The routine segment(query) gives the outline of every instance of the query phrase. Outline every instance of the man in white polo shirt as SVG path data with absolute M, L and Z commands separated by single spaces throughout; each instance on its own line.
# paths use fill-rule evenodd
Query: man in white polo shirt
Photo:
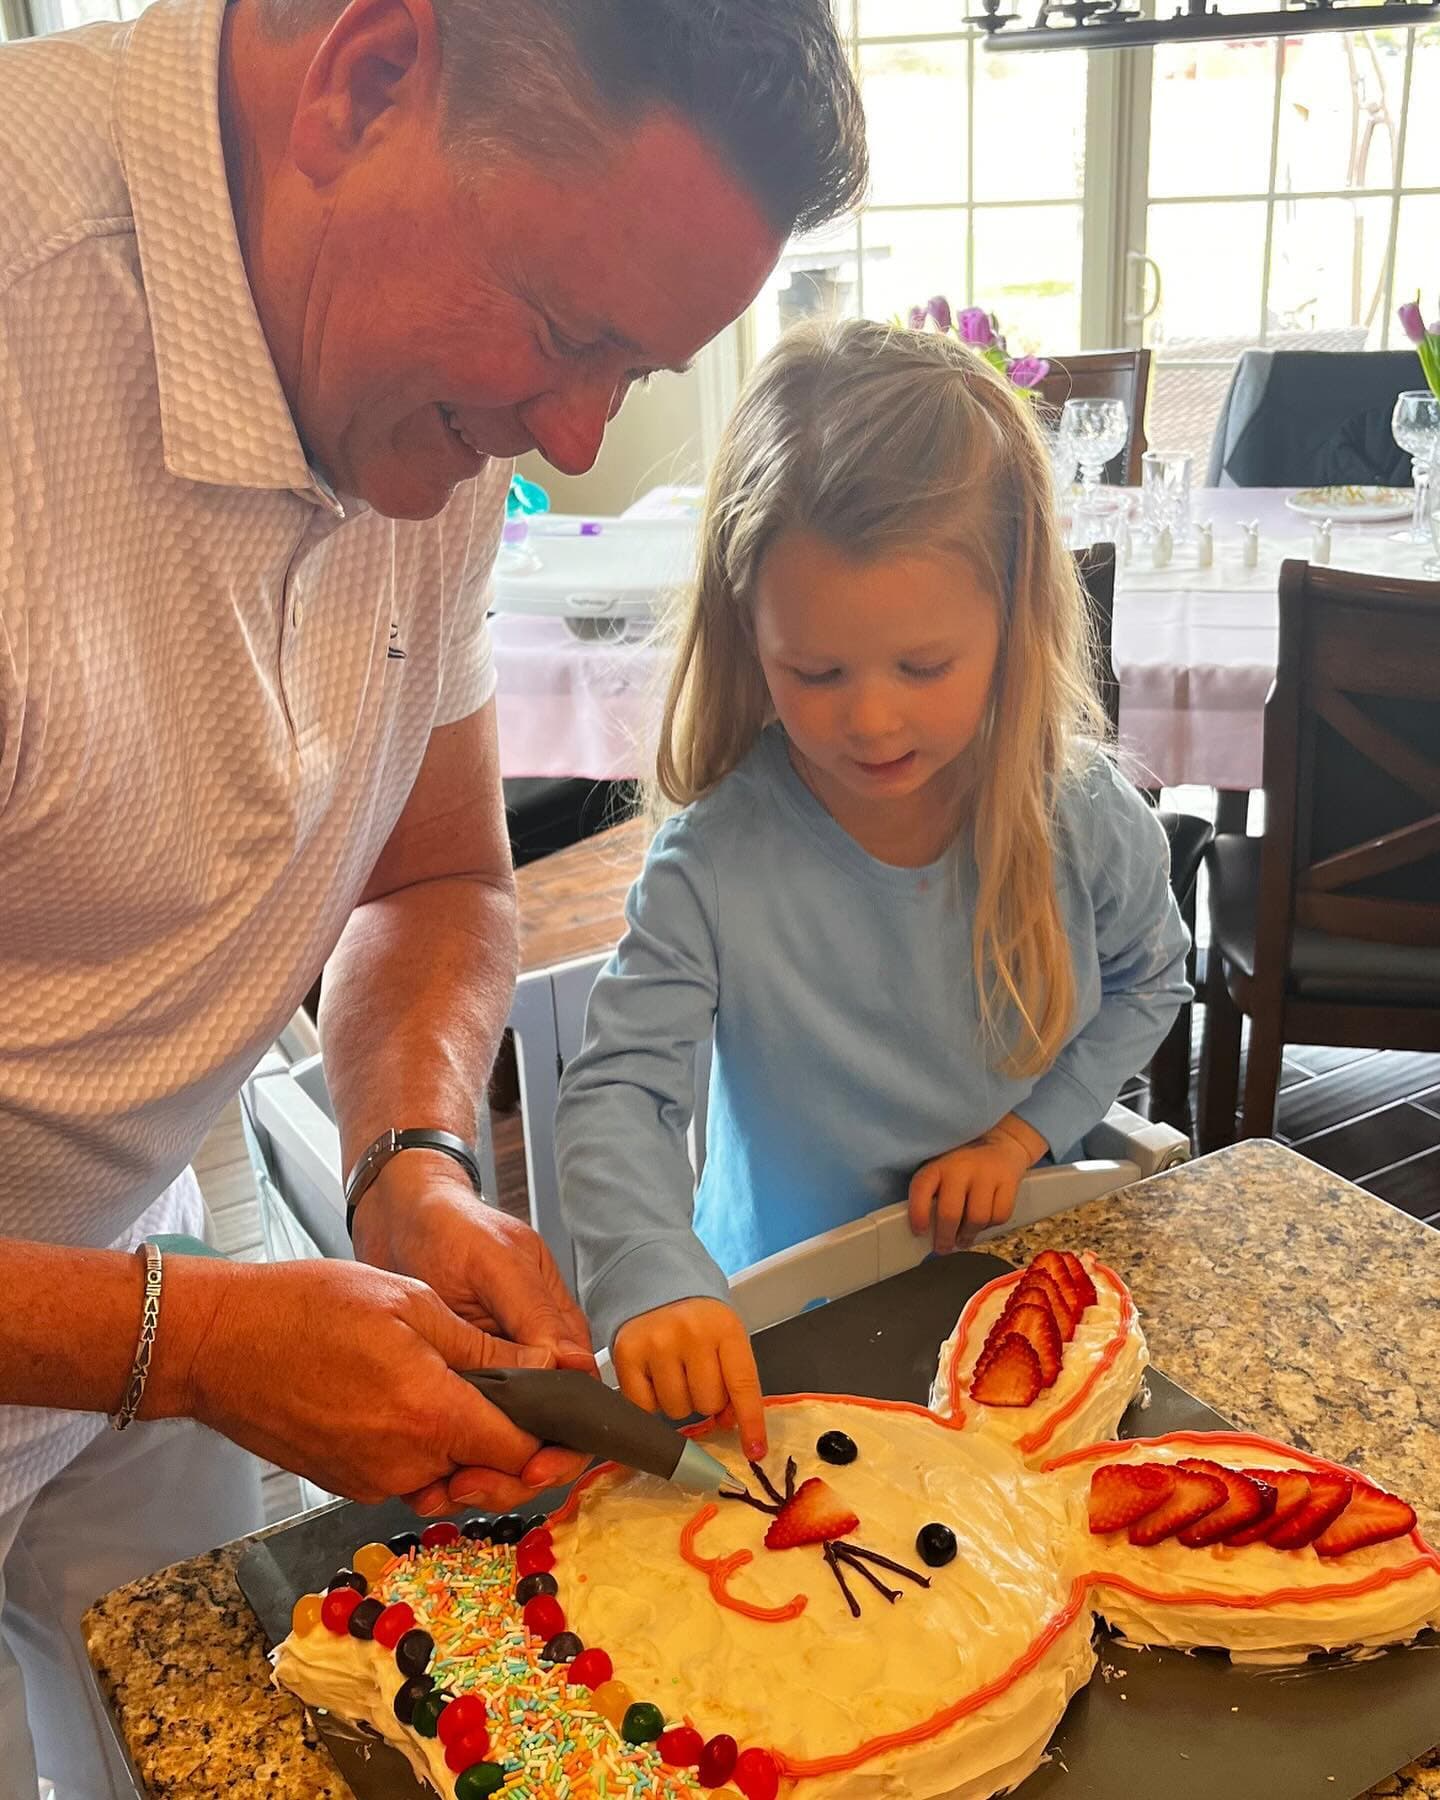
M 255 1523 L 253 1451 L 359 1499 L 409 1493 L 422 1510 L 513 1504 L 576 1466 L 512 1428 L 451 1372 L 497 1359 L 589 1365 L 586 1326 L 535 1235 L 480 1203 L 467 1144 L 514 980 L 514 906 L 498 776 L 484 598 L 512 456 L 533 446 L 568 473 L 587 469 L 631 382 L 685 362 L 754 296 L 787 236 L 848 206 L 864 181 L 860 109 L 823 0 L 157 0 L 138 21 L 0 49 L 0 1286 L 0 1797 L 34 1800 L 31 1734 L 63 1800 L 128 1792 L 85 1681 L 74 1627 L 100 1590 Z M 322 1033 L 354 1199 L 357 1263 L 259 1266 L 157 1254 L 149 1240 L 203 1229 L 189 1157 L 325 963 Z

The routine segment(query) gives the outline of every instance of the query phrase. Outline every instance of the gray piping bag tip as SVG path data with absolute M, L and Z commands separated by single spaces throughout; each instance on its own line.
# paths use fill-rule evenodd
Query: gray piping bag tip
M 670 1478 L 673 1483 L 688 1490 L 715 1493 L 723 1487 L 736 1485 L 736 1479 L 724 1465 L 693 1441 L 687 1441 L 685 1448 Z

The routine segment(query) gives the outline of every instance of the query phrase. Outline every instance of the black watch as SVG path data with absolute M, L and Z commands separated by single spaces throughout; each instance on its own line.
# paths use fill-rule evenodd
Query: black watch
M 406 1150 L 419 1149 L 437 1151 L 450 1157 L 464 1167 L 478 1196 L 483 1192 L 480 1168 L 475 1150 L 457 1135 L 437 1129 L 396 1129 L 392 1127 L 375 1140 L 360 1157 L 345 1183 L 346 1223 L 347 1234 L 353 1233 L 353 1222 L 356 1209 L 365 1192 L 383 1169 L 395 1156 Z

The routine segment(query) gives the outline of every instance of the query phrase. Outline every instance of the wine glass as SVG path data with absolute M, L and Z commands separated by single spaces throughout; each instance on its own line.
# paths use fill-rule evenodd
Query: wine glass
M 1399 535 L 1419 544 L 1429 542 L 1427 522 L 1427 496 L 1434 454 L 1440 443 L 1440 399 L 1428 389 L 1403 392 L 1398 396 L 1392 416 L 1392 432 L 1397 446 L 1412 458 L 1412 476 L 1415 492 L 1414 510 L 1410 530 Z
M 1089 496 L 1101 485 L 1106 464 L 1126 447 L 1129 434 L 1128 411 L 1123 401 L 1112 399 L 1072 399 L 1065 402 L 1062 414 L 1062 425 L 1081 467 L 1083 485 Z
M 1422 571 L 1427 578 L 1440 580 L 1440 443 L 1437 443 L 1429 464 L 1426 488 L 1426 510 L 1428 517 L 1428 538 L 1436 554 L 1424 563 Z

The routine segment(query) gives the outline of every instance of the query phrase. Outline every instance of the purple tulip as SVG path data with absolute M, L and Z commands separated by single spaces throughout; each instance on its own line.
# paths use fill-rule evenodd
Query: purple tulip
M 993 317 L 982 308 L 970 306 L 959 315 L 958 328 L 963 341 L 979 349 L 989 348 L 998 344 L 998 334 Z
M 950 304 L 945 296 L 938 295 L 931 298 L 925 310 L 939 331 L 943 333 L 949 332 L 952 326 L 953 318 Z
M 1403 304 L 1398 308 L 1398 318 L 1407 335 L 1413 343 L 1420 344 L 1427 333 L 1418 297 L 1416 301 Z
M 1017 359 L 1010 364 L 1008 372 L 1012 385 L 1024 389 L 1034 389 L 1044 381 L 1051 369 L 1048 360 L 1034 356 L 1026 356 Z
M 928 317 L 927 309 L 923 306 L 915 305 L 910 308 L 908 316 L 908 323 L 911 330 L 916 331 L 924 330 Z

